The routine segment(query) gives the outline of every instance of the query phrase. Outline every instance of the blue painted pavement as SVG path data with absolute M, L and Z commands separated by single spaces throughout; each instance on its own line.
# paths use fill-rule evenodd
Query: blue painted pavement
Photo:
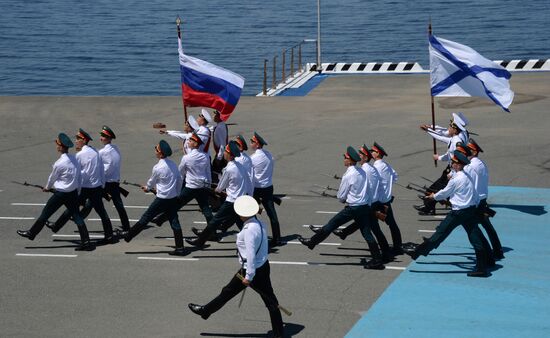
M 370 309 L 347 334 L 345 338 L 362 337 L 374 338 L 391 337 L 461 337 L 519 337 L 542 338 L 550 337 L 550 254 L 550 189 L 503 187 L 490 187 L 488 203 L 498 213 L 491 220 L 499 235 L 504 249 L 506 258 L 498 262 L 490 278 L 471 278 L 466 276 L 466 272 L 474 267 L 475 256 L 462 227 L 457 228 L 436 250 L 412 263 L 390 286 Z

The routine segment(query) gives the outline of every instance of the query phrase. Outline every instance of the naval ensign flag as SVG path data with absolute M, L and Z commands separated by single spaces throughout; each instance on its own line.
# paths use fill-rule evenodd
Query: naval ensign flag
M 485 58 L 470 47 L 455 42 L 430 35 L 429 40 L 431 96 L 475 96 L 488 98 L 508 112 L 508 108 L 513 101 L 514 93 L 510 88 L 509 81 L 511 74 L 503 67 Z

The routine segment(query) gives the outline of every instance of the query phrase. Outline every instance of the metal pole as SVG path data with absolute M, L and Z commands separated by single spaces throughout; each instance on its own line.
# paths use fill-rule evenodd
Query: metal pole
M 435 131 L 435 110 L 434 97 L 431 93 L 431 87 L 430 89 L 431 105 L 432 123 L 432 127 Z M 437 154 L 436 140 L 434 138 L 433 140 L 433 151 L 434 155 Z M 433 35 L 432 34 L 431 17 L 428 29 L 429 36 Z M 434 159 L 434 166 L 437 167 L 437 160 Z
M 290 76 L 292 77 L 294 74 L 294 47 L 292 47 L 291 50 L 291 67 Z
M 178 38 L 181 42 L 181 28 L 180 30 L 181 18 L 178 16 L 177 15 L 176 22 Z M 185 101 L 184 97 L 184 93 L 182 90 L 182 102 L 184 110 L 184 115 L 185 121 L 186 123 L 188 119 L 188 115 L 186 107 L 187 107 Z M 183 86 L 182 87 L 183 89 Z
M 300 72 L 302 69 L 302 46 L 303 42 L 302 41 L 299 45 L 298 56 L 298 68 Z
M 276 77 L 276 56 L 274 56 L 273 59 L 273 70 L 272 87 L 274 89 L 276 89 L 277 82 Z
M 320 73 L 322 70 L 321 65 L 321 35 L 320 10 L 320 0 L 317 0 L 317 26 L 318 30 L 317 39 L 317 69 Z
M 267 64 L 268 60 L 266 59 L 264 59 L 264 71 L 263 88 L 263 95 L 266 96 L 267 94 Z
M 282 57 L 282 83 L 284 83 L 286 79 L 285 72 L 285 60 L 286 50 L 283 50 Z

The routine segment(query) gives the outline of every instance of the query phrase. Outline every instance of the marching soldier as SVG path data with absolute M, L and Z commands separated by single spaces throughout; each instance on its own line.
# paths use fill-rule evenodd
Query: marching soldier
M 18 230 L 17 233 L 21 236 L 33 240 L 36 236 L 43 228 L 49 218 L 63 205 L 65 206 L 77 225 L 81 240 L 81 244 L 74 250 L 81 251 L 90 251 L 96 248 L 90 241 L 89 234 L 83 219 L 80 214 L 78 208 L 78 190 L 80 189 L 81 175 L 81 170 L 80 165 L 76 157 L 68 152 L 69 148 L 73 148 L 73 143 L 66 134 L 60 133 L 55 141 L 57 152 L 61 154 L 59 159 L 53 164 L 53 168 L 46 185 L 43 189 L 44 192 L 48 192 L 54 189 L 53 195 L 48 200 L 42 212 L 33 225 L 28 231 Z
M 378 220 L 376 216 L 376 212 L 381 212 L 382 209 L 385 215 L 385 209 L 380 201 L 380 197 L 384 194 L 384 190 L 378 170 L 372 166 L 369 162 L 372 157 L 371 153 L 367 146 L 364 144 L 359 149 L 358 154 L 360 157 L 360 162 L 361 168 L 365 171 L 368 185 L 368 189 L 367 192 L 371 201 L 371 208 L 373 212 L 371 216 L 371 229 L 380 247 L 384 261 L 391 261 L 391 256 L 389 246 L 386 238 L 379 226 Z M 343 240 L 361 227 L 355 222 L 342 229 L 337 228 L 332 232 Z M 312 230 L 314 229 L 310 226 Z
M 318 244 L 325 240 L 333 230 L 346 223 L 352 220 L 359 224 L 363 236 L 367 242 L 372 258 L 372 259 L 366 262 L 364 267 L 367 269 L 384 269 L 382 257 L 380 250 L 371 232 L 374 225 L 372 222 L 372 211 L 368 194 L 368 183 L 366 180 L 366 173 L 355 164 L 360 161 L 360 157 L 352 147 L 348 147 L 344 157 L 344 164 L 347 169 L 341 180 L 337 195 L 339 201 L 347 205 L 337 214 L 312 237 L 308 239 L 300 237 L 299 241 L 311 250 Z
M 250 157 L 252 161 L 254 177 L 254 196 L 264 207 L 270 220 L 272 231 L 272 238 L 269 243 L 270 247 L 273 247 L 282 245 L 280 227 L 274 203 L 274 198 L 273 193 L 274 191 L 272 182 L 274 166 L 274 159 L 270 152 L 264 149 L 264 146 L 267 145 L 266 141 L 258 134 L 255 131 L 254 134 L 250 141 L 251 141 L 251 146 L 254 152 Z
M 103 126 L 100 135 L 100 140 L 104 147 L 98 151 L 103 163 L 104 169 L 105 185 L 104 190 L 111 198 L 121 220 L 122 230 L 128 231 L 130 227 L 128 217 L 121 197 L 120 182 L 121 156 L 117 145 L 112 144 L 112 140 L 117 138 L 115 134 L 108 126 Z M 89 203 L 80 211 L 83 218 L 87 217 L 91 210 L 91 205 Z
M 145 186 L 140 187 L 145 192 L 156 191 L 156 197 L 136 224 L 127 231 L 121 232 L 126 242 L 130 242 L 133 238 L 139 234 L 154 217 L 162 213 L 166 213 L 174 234 L 175 244 L 175 250 L 169 253 L 171 255 L 183 256 L 187 254 L 184 249 L 183 236 L 177 213 L 179 209 L 178 204 L 178 196 L 182 187 L 182 178 L 177 166 L 173 161 L 167 158 L 173 154 L 171 148 L 166 141 L 162 140 L 155 146 L 155 155 L 159 160 L 152 170 L 152 174 Z
M 209 148 L 211 137 L 211 132 L 209 128 L 208 129 L 208 124 L 212 122 L 212 118 L 210 114 L 206 109 L 202 109 L 200 114 L 198 115 L 197 122 L 199 126 L 197 133 L 203 142 L 202 146 L 199 150 L 203 151 L 210 156 L 209 152 Z
M 182 140 L 182 144 L 183 154 L 187 154 L 190 150 L 186 141 L 191 137 L 191 133 L 198 130 L 199 126 L 194 117 L 190 115 L 184 125 L 184 131 L 169 130 L 161 129 L 159 131 L 160 134 L 165 134 L 176 138 Z
M 464 166 L 470 163 L 467 157 L 459 151 L 454 151 L 451 160 L 451 164 L 452 168 L 455 172 L 444 188 L 436 193 L 432 193 L 426 198 L 437 200 L 443 200 L 450 198 L 452 206 L 452 210 L 440 224 L 433 235 L 422 243 L 414 248 L 404 248 L 405 252 L 415 260 L 421 255 L 427 256 L 430 251 L 438 247 L 450 234 L 457 226 L 462 225 L 466 231 L 470 242 L 475 249 L 476 259 L 476 268 L 466 274 L 471 277 L 486 277 L 490 276 L 487 270 L 488 265 L 494 265 L 494 261 L 486 250 L 489 245 L 477 225 L 478 219 L 477 211 L 478 195 L 471 177 L 463 170 Z
M 209 160 L 206 154 L 198 150 L 199 146 L 202 144 L 202 140 L 194 131 L 188 140 L 190 152 L 183 156 L 180 163 L 179 168 L 184 184 L 179 195 L 178 210 L 195 198 L 207 222 L 210 222 L 213 216 L 212 211 L 208 202 L 208 198 L 211 181 L 210 165 Z M 167 213 L 163 213 L 153 220 L 159 227 L 169 218 Z
M 381 195 L 379 197 L 379 201 L 385 210 L 386 217 L 384 222 L 389 226 L 392 238 L 394 255 L 402 254 L 401 245 L 402 247 L 402 239 L 401 234 L 393 213 L 392 204 L 393 198 L 392 194 L 393 182 L 397 182 L 398 176 L 394 169 L 386 162 L 383 159 L 387 154 L 383 148 L 374 141 L 371 151 L 374 161 L 373 166 L 378 171 L 380 178 L 380 183 L 382 187 Z
M 452 113 L 453 117 L 447 129 L 446 129 L 437 125 L 434 130 L 430 125 L 425 124 L 420 126 L 421 130 L 425 131 L 428 135 L 437 140 L 447 144 L 447 152 L 442 155 L 434 154 L 433 159 L 437 161 L 442 161 L 449 162 L 458 142 L 466 144 L 469 138 L 469 134 L 466 128 L 468 121 L 462 113 Z M 445 187 L 448 181 L 448 175 L 451 169 L 449 164 L 441 175 L 428 189 L 429 192 L 436 192 Z M 435 208 L 436 202 L 431 199 L 424 199 L 424 206 L 413 206 L 418 210 L 420 215 L 435 215 Z
M 251 158 L 246 152 L 248 148 L 245 138 L 241 135 L 235 136 L 235 141 L 239 148 L 240 152 L 240 156 L 236 157 L 235 161 L 241 163 L 245 170 L 248 174 L 248 176 L 251 186 L 254 186 L 254 170 Z
M 80 129 L 75 138 L 77 152 L 76 156 L 81 168 L 81 178 L 82 186 L 78 200 L 78 203 L 86 208 L 93 208 L 100 217 L 104 231 L 104 239 L 98 242 L 100 244 L 112 244 L 119 241 L 113 234 L 112 224 L 103 204 L 103 188 L 105 184 L 105 175 L 103 162 L 97 150 L 87 144 L 92 140 L 90 135 L 82 129 Z M 68 222 L 72 214 L 69 210 L 66 210 L 55 223 L 52 228 L 52 231 L 57 232 Z
M 213 181 L 217 183 L 218 179 L 218 175 L 227 164 L 225 160 L 223 155 L 225 147 L 228 142 L 228 128 L 224 121 L 221 121 L 220 112 L 216 110 L 214 112 L 214 122 L 217 123 L 213 131 L 213 145 L 215 153 L 214 158 L 212 162 L 212 173 Z
M 489 179 L 489 173 L 486 164 L 478 157 L 479 153 L 483 151 L 474 139 L 470 138 L 467 146 L 473 154 L 469 157 L 470 163 L 464 169 L 472 178 L 479 196 L 480 201 L 479 205 L 480 215 L 480 223 L 485 230 L 489 238 L 492 248 L 493 255 L 495 259 L 502 259 L 504 258 L 502 246 L 496 231 L 486 213 L 489 208 L 487 203 Z
M 203 231 L 196 229 L 193 231 L 198 237 L 195 239 L 186 239 L 186 242 L 194 246 L 202 247 L 207 240 L 213 236 L 222 224 L 232 224 L 236 223 L 240 230 L 242 227 L 242 222 L 233 209 L 233 204 L 238 197 L 245 195 L 252 195 L 253 189 L 248 179 L 245 170 L 241 164 L 234 160 L 241 154 L 235 141 L 230 141 L 226 147 L 224 154 L 225 158 L 228 163 L 223 172 L 215 191 L 219 193 L 226 192 L 226 198 L 212 219 Z
M 248 287 L 250 287 L 260 295 L 270 315 L 273 333 L 274 337 L 283 337 L 284 331 L 282 318 L 277 298 L 274 293 L 270 277 L 270 267 L 268 259 L 268 243 L 266 226 L 256 216 L 259 210 L 259 206 L 255 199 L 249 196 L 239 196 L 233 205 L 234 211 L 244 223 L 242 229 L 237 236 L 237 250 L 241 267 L 237 273 L 221 291 L 219 295 L 204 306 L 192 303 L 187 304 L 190 310 L 205 320 L 220 309 L 230 300 Z

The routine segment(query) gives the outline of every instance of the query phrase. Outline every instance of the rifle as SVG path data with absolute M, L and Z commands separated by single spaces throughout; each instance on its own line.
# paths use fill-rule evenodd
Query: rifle
M 325 190 L 336 191 L 338 191 L 338 189 L 328 186 L 330 185 L 325 186 L 317 185 L 319 184 L 314 184 L 314 186 L 321 188 Z
M 312 190 L 308 190 L 311 192 L 317 195 L 319 195 L 325 197 L 337 198 L 337 196 L 332 194 L 327 193 L 324 191 L 320 192 Z
M 44 189 L 44 186 L 39 185 L 35 184 L 32 184 L 25 181 L 24 182 L 12 181 L 12 183 L 20 185 L 33 187 L 38 188 L 42 190 Z M 52 193 L 55 192 L 55 189 L 51 188 L 53 189 L 50 189 L 47 191 Z
M 127 185 L 136 186 L 134 187 L 139 187 L 141 190 L 142 185 L 141 185 L 137 183 L 131 182 L 129 182 L 125 180 L 122 183 L 122 184 Z M 152 189 L 149 191 L 156 195 L 156 189 Z
M 276 303 L 270 297 L 260 290 L 254 287 L 251 281 L 250 284 L 248 286 L 261 295 L 261 297 L 268 300 L 273 303 Z M 282 306 L 283 305 L 277 304 L 277 307 L 284 313 L 288 316 L 291 316 L 292 314 L 293 313 Z M 239 280 L 243 281 L 245 278 L 239 273 L 237 273 L 236 276 Z
M 332 175 L 327 174 L 323 173 L 321 175 L 329 177 L 335 179 L 339 180 L 340 179 L 342 178 L 336 174 Z

